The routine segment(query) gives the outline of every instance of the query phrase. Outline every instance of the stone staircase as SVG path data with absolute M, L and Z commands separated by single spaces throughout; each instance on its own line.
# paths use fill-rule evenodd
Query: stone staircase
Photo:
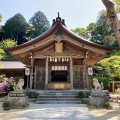
M 80 99 L 78 95 L 79 91 L 73 90 L 48 90 L 44 91 L 40 92 L 40 93 L 37 99 L 36 103 L 39 104 L 80 104 L 81 103 Z

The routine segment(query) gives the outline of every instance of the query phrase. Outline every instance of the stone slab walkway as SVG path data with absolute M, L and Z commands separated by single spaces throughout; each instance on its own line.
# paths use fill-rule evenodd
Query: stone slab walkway
M 96 118 L 89 112 L 87 107 L 85 106 L 87 105 L 75 104 L 36 104 L 32 106 L 27 110 L 23 112 L 19 115 L 14 118 L 10 119 L 13 120 L 96 120 Z M 0 120 L 2 120 L 1 118 Z

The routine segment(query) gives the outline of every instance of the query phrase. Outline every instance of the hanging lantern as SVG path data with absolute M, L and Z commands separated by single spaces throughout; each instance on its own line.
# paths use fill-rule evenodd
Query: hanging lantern
M 93 75 L 93 71 L 92 67 L 88 67 L 88 75 Z

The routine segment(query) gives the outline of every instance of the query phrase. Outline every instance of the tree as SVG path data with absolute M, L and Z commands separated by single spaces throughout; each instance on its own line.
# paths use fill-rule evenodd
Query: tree
M 88 30 L 90 35 L 91 31 L 94 31 L 96 27 L 96 23 L 92 23 L 94 22 L 90 23 L 87 27 L 87 32 Z
M 120 56 L 111 56 L 110 58 L 106 58 L 102 60 L 97 64 L 100 66 L 101 66 L 104 72 L 104 76 L 108 77 L 110 81 L 111 80 L 119 80 L 120 78 L 120 71 L 119 73 L 120 69 Z
M 39 11 L 35 13 L 32 18 L 31 17 L 29 21 L 30 25 L 31 25 L 35 28 L 34 35 L 34 37 L 38 37 L 37 36 L 42 34 L 43 33 L 47 30 L 48 30 L 50 26 L 49 22 L 46 17 L 44 13 L 40 11 Z
M 10 58 L 11 56 L 9 54 L 5 53 L 4 49 L 6 48 L 15 47 L 16 46 L 16 42 L 15 41 L 10 39 L 7 39 L 0 42 L 0 58 Z
M 115 37 L 119 47 L 120 49 L 120 27 L 117 15 L 116 14 L 115 8 L 115 4 L 109 0 L 102 0 L 102 1 L 106 8 L 107 12 L 107 16 L 110 20 L 113 26 Z M 114 2 L 119 2 L 119 0 L 114 0 Z
M 16 44 L 21 44 L 25 42 L 25 37 L 24 39 L 25 33 L 29 25 L 28 24 L 23 16 L 19 13 L 18 13 L 12 17 L 8 20 L 6 22 L 4 27 L 3 28 L 5 32 L 6 38 L 15 39 L 15 41 L 18 43 Z
M 2 20 L 2 15 L 0 13 L 0 23 Z
M 4 49 L 7 48 L 15 47 L 16 46 L 16 42 L 15 41 L 10 39 L 7 39 L 0 42 L 0 48 Z
M 93 42 L 95 42 L 95 43 L 103 45 L 108 46 L 116 47 L 117 45 L 115 41 L 114 32 L 113 33 L 113 28 L 110 21 L 109 20 L 105 15 L 104 13 L 106 12 L 103 10 L 99 12 L 99 16 L 98 16 L 96 24 L 92 27 L 94 29 L 92 29 L 88 27 L 90 29 L 91 29 L 91 38 L 90 40 Z
M 31 26 L 29 26 L 26 32 L 25 38 L 28 40 L 30 40 L 34 38 L 34 36 L 35 28 Z
M 87 29 L 83 28 L 78 28 L 78 27 L 74 29 L 71 29 L 71 31 L 82 37 L 86 39 L 89 39 L 90 36 L 89 35 Z
M 120 0 L 112 0 L 115 5 L 115 9 L 116 13 L 119 13 L 120 11 Z
M 0 23 L 2 20 L 2 15 L 0 13 Z M 1 30 L 1 25 L 0 27 L 0 32 Z
M 2 15 L 0 13 L 0 23 L 2 20 Z M 2 28 L 0 25 L 0 33 Z
M 1 36 L 2 30 L 2 26 L 0 26 L 0 36 Z M 0 13 L 0 23 L 2 20 L 2 15 Z M 1 37 L 0 38 L 1 40 Z

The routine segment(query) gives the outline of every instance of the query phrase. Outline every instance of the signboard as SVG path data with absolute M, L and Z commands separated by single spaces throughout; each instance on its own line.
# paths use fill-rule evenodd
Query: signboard
M 93 75 L 93 71 L 92 67 L 88 67 L 88 75 Z
M 30 70 L 31 69 L 27 68 L 25 70 L 25 75 L 28 75 L 26 76 L 30 75 Z

